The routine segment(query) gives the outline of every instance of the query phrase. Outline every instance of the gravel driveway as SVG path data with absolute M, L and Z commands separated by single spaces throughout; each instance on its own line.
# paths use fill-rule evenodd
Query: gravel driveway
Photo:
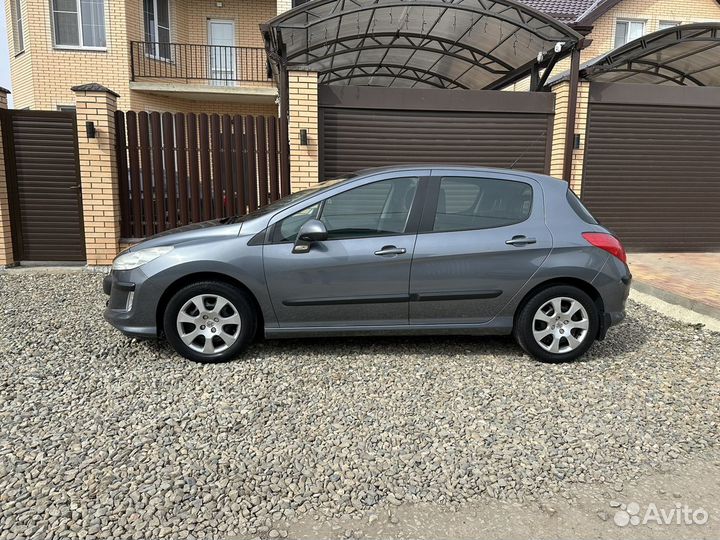
M 197 366 L 175 355 L 167 345 L 126 339 L 102 321 L 101 276 L 84 273 L 49 275 L 8 272 L 0 276 L 0 538 L 57 537 L 224 538 L 234 536 L 284 537 L 292 520 L 315 514 L 321 519 L 425 501 L 448 505 L 494 499 L 524 502 L 559 496 L 583 483 L 617 485 L 662 464 L 684 459 L 712 447 L 720 437 L 720 334 L 679 323 L 632 302 L 628 321 L 595 346 L 583 361 L 565 365 L 542 365 L 529 358 L 508 338 L 400 338 L 266 342 L 253 346 L 245 358 L 219 366 Z

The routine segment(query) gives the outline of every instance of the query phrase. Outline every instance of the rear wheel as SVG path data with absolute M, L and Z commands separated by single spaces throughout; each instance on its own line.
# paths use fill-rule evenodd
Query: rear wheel
M 178 353 L 193 361 L 203 363 L 219 363 L 232 360 L 247 348 L 255 334 L 257 319 L 252 304 L 244 292 L 226 283 L 209 281 L 188 285 L 176 293 L 170 300 L 164 314 L 163 327 L 168 340 Z
M 574 360 L 586 353 L 598 335 L 599 320 L 598 308 L 588 294 L 573 286 L 553 286 L 539 292 L 526 303 L 516 320 L 514 334 L 519 344 L 527 353 L 544 362 L 565 362 Z

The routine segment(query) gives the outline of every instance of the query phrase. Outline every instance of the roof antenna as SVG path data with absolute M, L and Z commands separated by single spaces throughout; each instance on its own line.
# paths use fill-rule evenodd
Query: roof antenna
M 509 169 L 514 169 L 515 165 L 523 158 L 530 149 L 534 148 L 537 143 L 541 138 L 547 134 L 547 129 L 542 131 L 538 137 L 528 146 L 524 149 L 520 156 L 510 165 Z

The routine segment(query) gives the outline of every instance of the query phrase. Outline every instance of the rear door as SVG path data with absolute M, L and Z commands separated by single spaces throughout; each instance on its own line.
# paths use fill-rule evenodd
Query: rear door
M 493 318 L 535 273 L 547 257 L 552 247 L 552 237 L 545 223 L 542 188 L 534 180 L 517 175 L 499 173 L 485 174 L 452 169 L 433 171 L 413 258 L 410 286 L 410 324 L 476 324 L 486 322 Z
M 373 182 L 351 188 L 320 201 L 311 202 L 272 225 L 272 242 L 264 247 L 264 265 L 269 291 L 280 327 L 323 327 L 408 325 L 408 291 L 411 260 L 422 206 L 420 201 L 429 170 L 381 176 Z M 309 219 L 320 219 L 328 230 L 329 240 L 313 243 L 308 253 L 292 253 L 293 243 L 301 226 Z

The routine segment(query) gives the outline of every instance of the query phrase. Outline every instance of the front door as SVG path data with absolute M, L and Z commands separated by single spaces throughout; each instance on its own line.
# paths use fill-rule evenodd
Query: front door
M 551 234 L 545 224 L 542 191 L 535 181 L 501 173 L 485 174 L 449 170 L 434 171 L 428 194 L 428 200 L 417 239 L 412 266 L 410 290 L 410 324 L 481 324 L 492 319 L 534 274 L 548 256 L 552 246 Z
M 234 21 L 228 20 L 218 20 L 212 19 L 208 21 L 209 53 L 209 77 L 212 85 L 221 86 L 228 86 L 233 85 L 236 78 L 235 28 Z
M 280 326 L 284 328 L 301 327 L 341 327 L 387 325 L 408 325 L 408 292 L 410 269 L 420 209 L 416 200 L 421 184 L 421 175 L 398 178 L 387 178 L 350 189 L 304 208 L 274 225 L 272 243 L 264 247 L 264 265 L 269 291 Z M 328 240 L 313 243 L 308 253 L 292 254 L 293 243 L 301 226 L 309 219 L 320 219 L 328 230 Z
M 86 261 L 76 117 L 74 112 L 15 110 L 2 110 L 0 116 L 2 121 L 6 169 L 10 199 L 10 212 L 16 260 L 26 262 L 82 262 Z

